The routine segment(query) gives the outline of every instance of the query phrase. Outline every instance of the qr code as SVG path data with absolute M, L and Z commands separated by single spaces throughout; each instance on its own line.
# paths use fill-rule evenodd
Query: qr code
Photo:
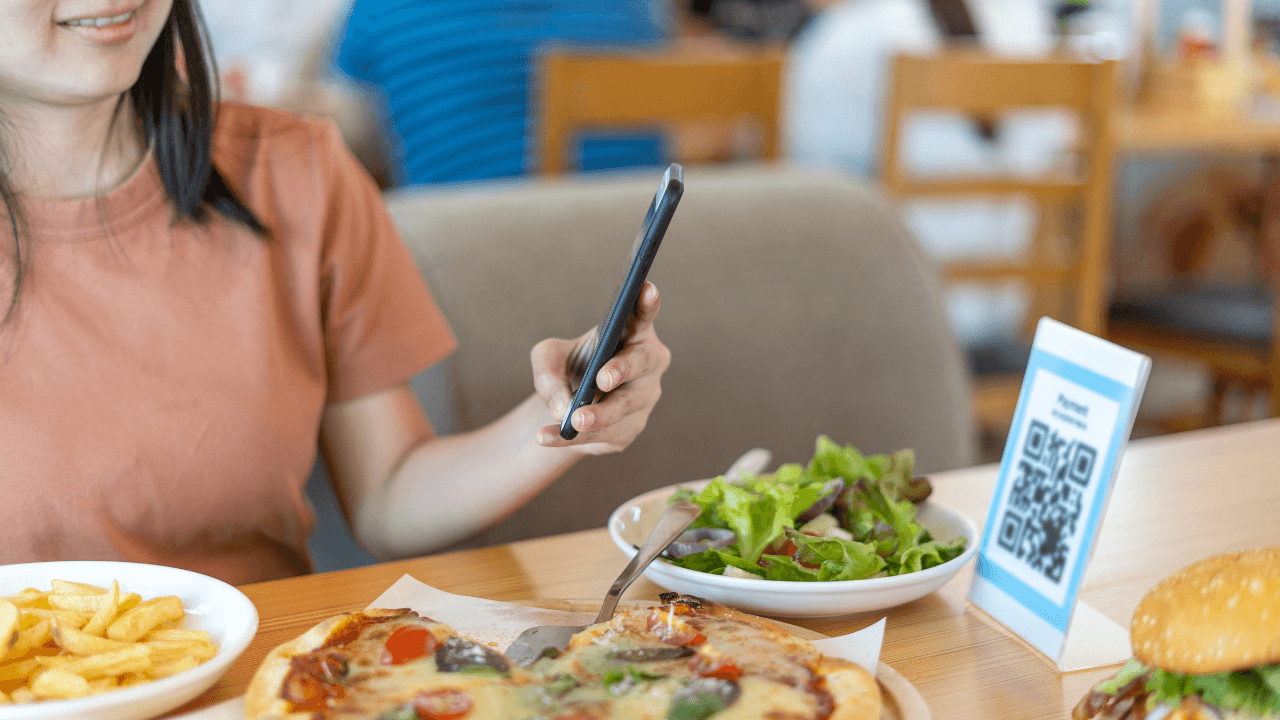
M 1097 454 L 1095 448 L 1079 440 L 1070 439 L 1041 420 L 1033 420 L 1024 441 L 997 541 L 998 545 L 1056 584 L 1060 583 L 1069 560 L 1083 507 L 1083 497 L 1092 479 Z

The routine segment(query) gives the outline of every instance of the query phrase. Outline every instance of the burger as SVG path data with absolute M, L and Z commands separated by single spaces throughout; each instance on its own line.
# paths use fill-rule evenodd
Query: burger
M 1134 655 L 1114 677 L 1095 686 L 1073 710 L 1075 720 L 1280 720 L 1280 546 L 1214 556 L 1192 564 L 1163 580 L 1141 600 L 1131 621 L 1130 636 Z

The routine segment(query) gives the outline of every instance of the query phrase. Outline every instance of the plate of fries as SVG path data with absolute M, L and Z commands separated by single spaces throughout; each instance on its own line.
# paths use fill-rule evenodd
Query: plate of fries
M 208 576 L 176 568 L 123 562 L 71 561 L 0 566 L 0 720 L 57 720 L 76 718 L 103 720 L 146 720 L 183 705 L 213 685 L 245 649 L 256 633 L 259 618 L 253 602 L 232 586 Z

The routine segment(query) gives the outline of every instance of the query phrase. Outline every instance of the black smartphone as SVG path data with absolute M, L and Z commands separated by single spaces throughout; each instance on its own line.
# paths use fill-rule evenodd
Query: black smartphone
M 666 170 L 659 187 L 646 213 L 642 227 L 631 250 L 627 271 L 613 302 L 603 320 L 597 327 L 597 340 L 568 410 L 561 422 L 560 434 L 563 439 L 574 439 L 579 433 L 570 423 L 573 414 L 578 408 L 595 402 L 598 391 L 595 379 L 601 368 L 622 348 L 626 340 L 625 332 L 652 263 L 683 192 L 682 167 L 672 163 Z

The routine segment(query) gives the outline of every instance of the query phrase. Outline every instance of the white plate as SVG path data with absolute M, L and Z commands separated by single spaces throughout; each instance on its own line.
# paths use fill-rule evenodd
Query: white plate
M 145 684 L 85 698 L 0 706 L 0 720 L 66 720 L 91 718 L 95 720 L 144 720 L 176 708 L 196 697 L 214 684 L 245 649 L 256 633 L 258 618 L 256 607 L 243 593 L 222 581 L 190 571 L 167 567 L 123 562 L 67 561 L 0 566 L 0 596 L 14 594 L 27 587 L 48 591 L 53 578 L 106 586 L 118 579 L 122 591 L 137 592 L 145 599 L 162 595 L 178 595 L 187 613 L 181 627 L 206 630 L 219 649 L 214 658 L 190 670 Z
M 932 592 L 948 581 L 975 555 L 978 544 L 978 528 L 972 520 L 955 510 L 931 501 L 917 505 L 919 523 L 937 539 L 945 542 L 961 536 L 969 540 L 961 556 L 940 565 L 917 572 L 890 577 L 828 582 L 801 582 L 729 577 L 701 572 L 671 565 L 659 559 L 646 568 L 645 577 L 670 590 L 699 596 L 754 613 L 786 617 L 820 617 L 886 609 L 918 599 Z M 609 536 L 625 554 L 631 557 L 652 529 L 674 491 L 681 486 L 699 490 L 710 481 L 704 480 L 652 490 L 625 503 L 611 514 L 608 523 Z

